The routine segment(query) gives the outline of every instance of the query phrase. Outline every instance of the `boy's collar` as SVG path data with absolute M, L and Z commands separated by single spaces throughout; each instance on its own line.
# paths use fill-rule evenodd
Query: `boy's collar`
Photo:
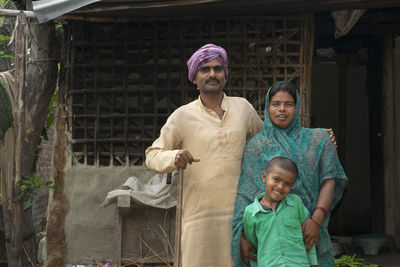
M 264 193 L 261 193 L 257 195 L 255 199 L 255 203 L 256 203 L 253 208 L 252 216 L 254 216 L 259 212 L 264 212 L 268 213 L 272 211 L 266 210 L 263 208 L 259 200 L 261 198 L 264 196 Z M 278 207 L 276 211 L 277 212 L 280 210 L 284 203 L 285 203 L 290 206 L 294 206 L 294 204 L 290 196 L 290 194 L 289 193 L 286 197 L 281 200 Z

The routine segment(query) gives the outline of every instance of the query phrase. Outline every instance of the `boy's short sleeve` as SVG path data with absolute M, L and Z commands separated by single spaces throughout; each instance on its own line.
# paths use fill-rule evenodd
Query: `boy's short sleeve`
M 297 195 L 293 195 L 293 196 L 296 200 L 297 207 L 299 212 L 299 217 L 301 224 L 310 217 L 309 211 L 307 209 L 304 205 L 302 201 Z

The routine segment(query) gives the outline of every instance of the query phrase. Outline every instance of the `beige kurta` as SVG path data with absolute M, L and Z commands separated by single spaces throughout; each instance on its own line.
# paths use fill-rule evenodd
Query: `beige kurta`
M 224 96 L 221 106 L 225 113 L 221 120 L 216 113 L 203 105 L 200 98 L 179 108 L 173 112 L 161 130 L 160 136 L 146 151 L 146 166 L 159 172 L 170 172 L 176 169 L 174 162 L 175 156 L 179 149 L 187 149 L 195 158 L 199 158 L 200 162 L 189 165 L 184 172 L 182 242 L 182 267 L 227 266 L 233 266 L 230 249 L 232 230 L 232 219 L 241 167 L 241 161 L 245 143 L 263 128 L 263 123 L 254 109 L 248 101 L 243 98 Z

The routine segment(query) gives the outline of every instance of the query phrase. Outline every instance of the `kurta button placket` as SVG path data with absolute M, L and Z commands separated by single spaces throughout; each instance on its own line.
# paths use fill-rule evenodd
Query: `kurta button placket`
M 224 149 L 224 143 L 222 130 L 220 130 L 219 138 L 220 140 L 220 148 L 219 148 L 222 152 Z

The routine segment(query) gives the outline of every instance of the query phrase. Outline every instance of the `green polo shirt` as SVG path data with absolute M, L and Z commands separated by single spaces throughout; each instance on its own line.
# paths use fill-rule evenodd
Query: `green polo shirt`
M 301 224 L 309 217 L 309 213 L 298 196 L 293 194 L 288 194 L 279 204 L 276 211 L 264 209 L 258 200 L 263 197 L 264 193 L 258 195 L 254 202 L 246 207 L 243 218 L 244 230 L 245 236 L 254 246 L 257 250 L 257 262 L 251 261 L 251 266 L 254 267 L 290 266 L 297 267 L 303 266 L 318 265 L 315 245 L 307 254 L 303 239 L 301 228 Z

